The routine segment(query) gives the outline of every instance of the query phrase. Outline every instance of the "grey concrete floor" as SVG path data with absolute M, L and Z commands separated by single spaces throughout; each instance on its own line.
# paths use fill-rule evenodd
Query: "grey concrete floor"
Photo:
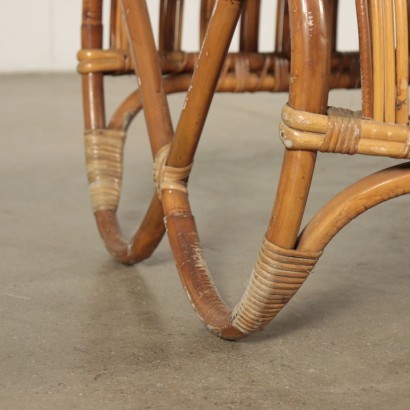
M 0 77 L 0 135 L 2 146 L 0 154 L 0 255 L 0 409 L 12 409 L 404 409 L 410 409 L 410 284 L 408 246 L 408 198 L 396 199 L 361 216 L 334 239 L 306 284 L 278 317 L 265 330 L 241 342 L 225 342 L 209 334 L 192 311 L 180 285 L 166 238 L 151 259 L 131 268 L 112 261 L 100 241 L 90 209 L 84 166 L 80 78 L 75 75 L 25 75 Z M 287 95 L 254 95 L 217 95 L 208 119 L 190 183 L 190 194 L 208 264 L 225 299 L 233 305 L 243 292 L 269 218 L 283 151 L 276 135 L 280 109 Z M 119 212 L 125 233 L 132 234 L 152 192 L 150 157 L 143 120 L 138 118 L 130 131 L 127 148 L 124 191 Z M 306 218 L 310 218 L 333 194 L 358 178 L 395 162 L 385 159 L 320 155 Z M 134 79 L 113 79 L 107 82 L 109 112 L 134 86 Z M 331 103 L 358 108 L 360 101 L 359 92 L 333 92 Z M 175 118 L 182 104 L 183 95 L 170 98 Z

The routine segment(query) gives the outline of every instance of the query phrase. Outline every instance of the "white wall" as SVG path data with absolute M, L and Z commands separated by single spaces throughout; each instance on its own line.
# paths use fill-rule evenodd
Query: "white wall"
M 81 16 L 81 0 L 40 0 L 19 2 L 0 0 L 0 49 L 1 53 L 0 64 L 0 71 L 44 71 L 73 70 L 75 66 L 75 50 L 79 48 L 79 28 Z
M 23 2 L 0 0 L 0 72 L 49 71 L 74 71 L 76 64 L 76 53 L 80 46 L 81 0 L 40 0 Z M 357 49 L 357 33 L 355 21 L 354 0 L 344 0 L 341 4 L 340 17 L 344 23 L 344 29 L 339 35 L 339 48 L 343 50 Z M 200 0 L 188 0 L 185 7 L 184 36 L 183 46 L 188 50 L 197 50 L 198 36 L 198 29 L 195 30 L 199 8 Z M 276 0 L 262 0 L 261 48 L 265 50 L 272 50 L 274 27 L 274 11 Z M 152 13 L 155 26 L 158 20 L 158 0 L 147 0 L 149 8 Z

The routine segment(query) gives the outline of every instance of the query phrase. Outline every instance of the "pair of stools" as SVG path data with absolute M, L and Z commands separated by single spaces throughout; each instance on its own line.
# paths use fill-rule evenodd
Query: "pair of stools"
M 408 120 L 408 5 L 406 0 L 356 0 L 359 53 L 341 53 L 336 50 L 337 15 L 338 0 L 277 0 L 275 52 L 263 53 L 257 51 L 261 0 L 202 0 L 199 25 L 201 42 L 200 52 L 184 52 L 181 47 L 184 0 L 160 0 L 160 27 L 158 47 L 155 43 L 145 0 L 111 0 L 109 48 L 103 48 L 102 0 L 83 0 L 82 49 L 78 54 L 79 71 L 82 75 L 87 169 L 93 209 L 100 233 L 109 252 L 121 263 L 133 264 L 150 256 L 166 231 L 183 285 L 195 310 L 211 332 L 225 339 L 239 339 L 261 329 L 278 314 L 305 281 L 329 241 L 348 223 L 366 210 L 387 200 L 410 192 L 410 165 L 406 163 L 373 174 L 352 185 L 336 196 L 318 212 L 301 232 L 301 224 L 313 175 L 317 152 L 375 155 L 406 159 L 410 156 L 410 136 Z M 285 155 L 273 210 L 249 283 L 240 302 L 232 310 L 224 303 L 213 283 L 203 258 L 195 221 L 190 208 L 187 184 L 199 139 L 215 92 L 272 92 L 289 90 L 288 104 L 283 108 L 280 135 L 285 147 Z M 142 109 L 144 114 L 154 161 L 155 192 L 140 227 L 129 242 L 123 238 L 116 215 L 121 189 L 123 152 L 127 130 L 132 120 Z M 122 102 L 110 120 L 105 119 L 103 76 L 134 73 L 139 87 Z M 362 85 L 362 112 L 327 106 L 330 88 L 352 88 Z M 185 103 L 175 130 L 172 124 L 166 94 L 186 91 Z M 237 24 L 241 24 L 239 52 L 227 52 Z

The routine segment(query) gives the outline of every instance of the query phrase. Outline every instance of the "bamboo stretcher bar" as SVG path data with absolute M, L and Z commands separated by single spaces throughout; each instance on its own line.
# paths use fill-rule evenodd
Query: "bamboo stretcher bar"
M 133 72 L 133 66 L 126 50 L 120 49 L 82 49 L 77 54 L 79 63 L 77 68 L 79 72 L 84 74 L 90 72 L 123 73 L 123 74 Z M 199 52 L 168 51 L 159 53 L 161 62 L 161 69 L 164 74 L 186 72 L 193 72 L 198 60 Z M 230 67 L 234 67 L 236 59 L 245 59 L 251 71 L 261 70 L 264 67 L 266 60 L 270 59 L 272 67 L 275 58 L 284 59 L 283 54 L 274 52 L 243 52 L 237 53 L 233 52 L 228 54 L 227 61 Z M 331 64 L 332 70 L 336 72 L 349 72 L 355 77 L 356 85 L 359 72 L 359 52 L 336 52 L 332 54 Z

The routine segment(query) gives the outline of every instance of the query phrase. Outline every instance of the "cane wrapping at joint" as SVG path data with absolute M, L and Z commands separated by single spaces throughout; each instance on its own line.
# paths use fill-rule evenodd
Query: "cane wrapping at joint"
M 125 139 L 125 133 L 122 131 L 103 129 L 94 129 L 85 131 L 85 142 L 88 182 L 91 196 L 92 206 L 94 212 L 105 210 L 116 211 L 119 202 L 123 168 L 122 162 L 123 158 L 123 150 Z
M 328 112 L 328 125 L 322 146 L 320 148 L 320 152 L 328 152 L 349 154 L 352 155 L 357 153 L 359 143 L 361 135 L 361 112 L 356 112 L 346 109 L 334 107 L 329 107 Z
M 264 239 L 256 264 L 244 295 L 232 313 L 232 320 L 233 326 L 245 334 L 249 334 L 261 329 L 273 319 L 288 302 L 301 286 L 312 270 L 321 254 L 321 252 L 311 252 L 286 249 L 279 247 Z
M 187 193 L 187 186 L 186 181 L 189 176 L 192 166 L 192 164 L 185 167 L 175 167 L 167 166 L 166 163 L 171 145 L 172 144 L 167 144 L 160 149 L 156 155 L 153 167 L 153 176 L 159 198 L 161 199 L 162 194 L 162 190 L 168 189 L 169 190 L 176 190 Z
M 408 123 L 400 124 L 376 121 L 372 119 L 361 117 L 361 113 L 343 109 L 330 107 L 326 115 L 296 110 L 286 104 L 282 110 L 282 122 L 280 126 L 280 137 L 287 149 L 296 150 L 306 150 L 347 154 L 358 154 L 382 156 L 402 159 L 410 157 L 410 129 Z

